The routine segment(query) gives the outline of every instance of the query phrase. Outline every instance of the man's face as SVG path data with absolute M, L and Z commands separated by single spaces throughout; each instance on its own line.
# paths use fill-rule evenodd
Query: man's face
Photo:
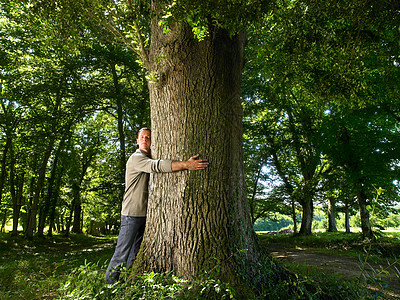
M 147 130 L 144 130 L 140 132 L 137 139 L 137 143 L 139 147 L 140 150 L 146 153 L 148 153 L 150 152 L 151 140 L 151 132 Z

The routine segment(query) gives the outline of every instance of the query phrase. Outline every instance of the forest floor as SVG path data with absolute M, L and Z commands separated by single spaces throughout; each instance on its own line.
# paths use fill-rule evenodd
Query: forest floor
M 400 269 L 400 264 L 398 261 L 389 267 L 388 263 L 382 264 L 367 261 L 364 273 L 362 270 L 362 264 L 358 258 L 341 256 L 334 254 L 320 253 L 311 248 L 296 247 L 292 247 L 284 243 L 273 242 L 268 244 L 268 251 L 276 258 L 282 261 L 315 268 L 326 274 L 337 274 L 345 279 L 369 278 L 372 274 L 381 279 L 381 281 L 373 280 L 368 284 L 368 288 L 376 291 L 380 291 L 389 298 L 400 299 L 400 278 L 397 277 L 395 268 Z M 387 285 L 383 289 L 381 285 Z M 379 271 L 385 269 L 384 273 Z

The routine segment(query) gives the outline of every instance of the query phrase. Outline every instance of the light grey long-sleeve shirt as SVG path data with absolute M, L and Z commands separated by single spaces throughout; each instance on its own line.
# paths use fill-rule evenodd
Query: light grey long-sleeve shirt
M 171 166 L 172 160 L 156 160 L 149 157 L 139 149 L 131 155 L 126 164 L 125 187 L 125 192 L 123 201 L 121 214 L 126 216 L 145 217 L 147 213 L 148 195 L 148 186 L 150 173 L 168 172 L 172 172 Z

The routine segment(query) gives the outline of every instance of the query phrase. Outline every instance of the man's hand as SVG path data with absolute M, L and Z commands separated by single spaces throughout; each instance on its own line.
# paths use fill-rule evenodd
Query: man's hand
M 193 156 L 187 160 L 187 165 L 186 169 L 191 170 L 201 170 L 207 168 L 209 164 L 207 159 L 198 159 L 199 155 L 199 154 Z
M 198 159 L 199 155 L 199 154 L 193 156 L 186 161 L 172 161 L 171 167 L 173 172 L 174 171 L 179 171 L 187 169 L 188 170 L 202 170 L 208 167 L 209 164 L 207 159 Z

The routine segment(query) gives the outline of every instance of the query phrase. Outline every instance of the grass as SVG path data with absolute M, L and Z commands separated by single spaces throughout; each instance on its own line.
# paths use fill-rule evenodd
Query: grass
M 376 232 L 377 239 L 370 241 L 362 239 L 361 234 L 357 233 L 331 232 L 320 232 L 307 236 L 277 235 L 259 235 L 263 246 L 267 248 L 269 243 L 276 243 L 284 245 L 289 248 L 301 248 L 316 252 L 332 254 L 340 256 L 353 257 L 357 258 L 361 255 L 364 255 L 368 250 L 371 258 L 395 259 L 400 257 L 400 232 L 381 232 Z
M 72 270 L 89 262 L 98 264 L 100 266 L 107 260 L 109 260 L 113 252 L 113 243 L 116 237 L 91 237 L 83 235 L 72 235 L 68 238 L 60 235 L 57 235 L 50 238 L 36 238 L 30 241 L 25 239 L 21 236 L 16 237 L 12 237 L 8 234 L 0 233 L 0 299 L 53 299 L 57 297 L 56 290 L 67 281 Z
M 343 284 L 347 285 L 351 289 L 357 288 L 356 293 L 361 294 L 362 298 L 369 298 L 388 299 L 391 290 L 395 289 L 393 280 L 397 282 L 400 275 L 400 271 L 395 267 L 391 267 L 393 276 L 397 276 L 397 279 L 390 279 L 392 288 L 388 287 L 386 279 L 381 278 L 388 272 L 384 269 L 394 266 L 399 265 L 400 249 L 400 234 L 396 231 L 387 231 L 385 232 L 376 232 L 376 239 L 370 240 L 364 240 L 360 233 L 352 233 L 348 234 L 343 232 L 320 232 L 307 236 L 279 235 L 269 235 L 259 234 L 262 246 L 267 248 L 274 243 L 281 245 L 286 249 L 301 249 L 310 252 L 328 254 L 334 256 L 354 258 L 359 261 L 359 266 L 365 269 L 358 277 L 344 279 L 342 275 L 334 274 L 324 274 L 320 268 L 286 261 L 282 262 L 287 269 L 300 276 L 314 280 L 316 285 L 323 283 L 326 287 L 332 284 L 341 282 L 341 285 L 336 284 L 336 289 L 342 288 Z M 380 288 L 374 292 L 370 285 Z
M 105 267 L 113 252 L 116 237 L 95 237 L 83 235 L 72 235 L 68 238 L 60 235 L 49 238 L 26 240 L 21 236 L 12 238 L 9 234 L 0 233 L 0 299 L 119 299 L 224 299 L 235 298 L 235 292 L 227 284 L 212 278 L 201 278 L 188 282 L 171 273 L 148 273 L 132 282 L 110 286 L 104 284 Z M 290 271 L 292 275 L 287 281 L 280 282 L 274 287 L 263 290 L 260 299 L 268 299 L 272 296 L 276 299 L 355 299 L 361 298 L 368 299 L 374 298 L 366 291 L 355 287 L 355 283 L 335 276 L 322 276 L 318 269 L 296 265 L 285 264 L 283 267 Z M 344 255 L 356 256 L 363 252 L 366 245 L 361 239 L 359 234 L 347 234 L 339 233 L 318 233 L 308 237 L 292 237 L 287 235 L 273 236 L 259 236 L 264 247 L 271 243 L 279 243 L 291 246 Z M 384 233 L 373 246 L 381 249 L 374 254 L 387 257 L 400 248 L 400 234 Z

